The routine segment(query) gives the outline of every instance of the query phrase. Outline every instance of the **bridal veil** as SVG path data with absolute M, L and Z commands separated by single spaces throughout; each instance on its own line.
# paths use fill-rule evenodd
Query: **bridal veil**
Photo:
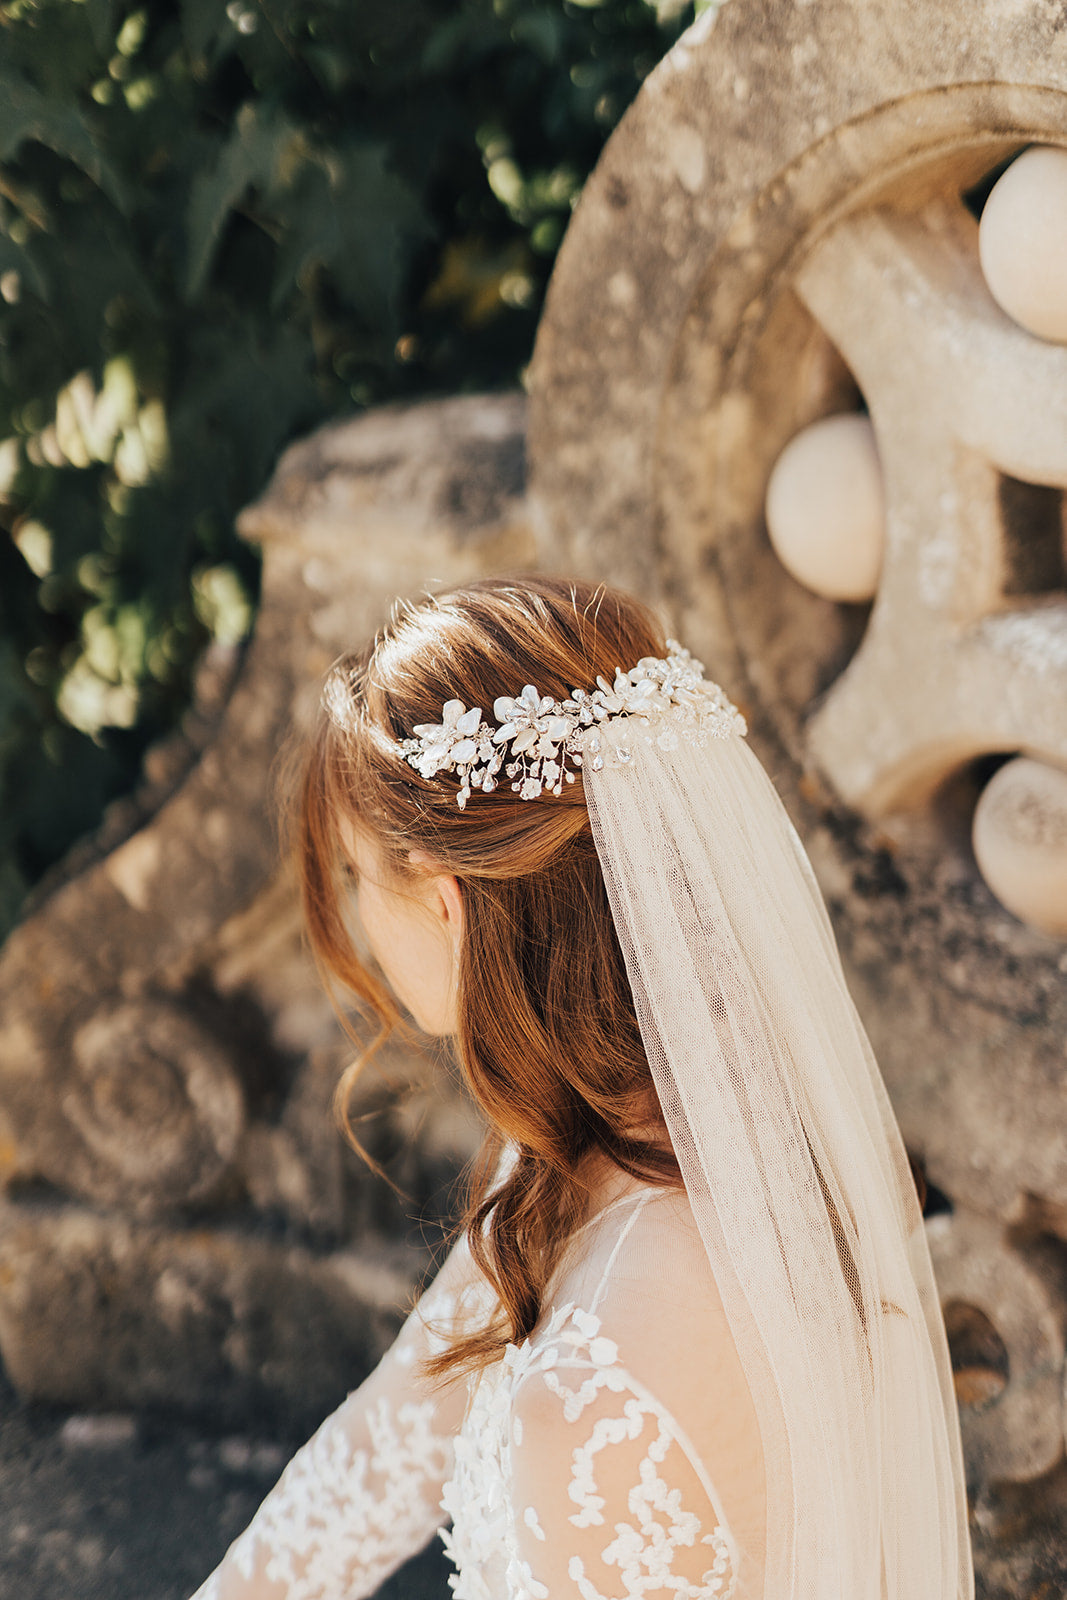
M 902 1139 L 867 1037 L 846 987 L 830 923 L 806 854 L 769 779 L 735 725 L 701 742 L 617 716 L 599 725 L 602 759 L 584 761 L 583 782 L 597 847 L 659 1099 L 758 1414 L 767 1478 L 766 1574 L 763 1594 L 745 1600 L 972 1600 L 973 1587 L 961 1442 L 946 1337 L 914 1183 Z

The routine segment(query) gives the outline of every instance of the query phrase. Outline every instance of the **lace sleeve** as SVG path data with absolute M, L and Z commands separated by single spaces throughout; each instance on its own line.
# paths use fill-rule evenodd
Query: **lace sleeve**
M 729 1600 L 735 1593 L 739 1554 L 715 1498 L 677 1420 L 621 1366 L 616 1345 L 602 1334 L 596 1317 L 570 1310 L 554 1348 L 524 1376 L 515 1394 L 510 1454 L 515 1525 L 514 1600 L 667 1600 Z
M 472 1313 L 486 1298 L 464 1245 L 458 1246 L 371 1377 L 335 1411 L 295 1456 L 247 1529 L 192 1600 L 362 1600 L 407 1559 L 422 1548 L 445 1519 L 440 1504 L 442 1486 L 451 1471 L 454 1437 L 463 1419 L 467 1395 L 463 1383 L 431 1387 L 419 1375 L 419 1362 L 437 1346 L 436 1328 Z

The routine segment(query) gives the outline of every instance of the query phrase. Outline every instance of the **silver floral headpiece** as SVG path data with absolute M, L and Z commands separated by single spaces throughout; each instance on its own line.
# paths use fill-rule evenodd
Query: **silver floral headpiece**
M 457 803 L 462 809 L 474 788 L 489 794 L 498 787 L 501 770 L 521 799 L 536 799 L 544 792 L 561 795 L 564 782 L 574 783 L 576 770 L 587 761 L 593 770 L 633 760 L 632 739 L 640 736 L 664 749 L 676 748 L 680 740 L 703 745 L 708 738 L 747 733 L 744 718 L 717 684 L 703 678 L 704 667 L 675 641 L 669 639 L 667 659 L 645 657 L 625 673 L 617 668 L 613 685 L 599 675 L 594 691 L 575 690 L 562 702 L 541 695 L 533 685 L 526 685 L 517 698 L 501 697 L 494 702 L 495 726 L 484 719 L 482 710 L 452 699 L 443 705 L 441 723 L 416 725 L 412 736 L 399 743 L 404 757 L 426 780 L 450 770 L 460 779 Z

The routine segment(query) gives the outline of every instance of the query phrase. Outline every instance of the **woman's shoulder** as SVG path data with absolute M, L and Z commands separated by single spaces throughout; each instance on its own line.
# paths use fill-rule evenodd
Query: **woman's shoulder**
M 672 1461 L 671 1481 L 690 1483 L 687 1494 L 695 1505 L 703 1493 L 711 1500 L 721 1524 L 734 1530 L 743 1546 L 756 1553 L 761 1547 L 765 1494 L 761 1436 L 749 1386 L 710 1261 L 685 1190 L 646 1187 L 619 1196 L 581 1231 L 517 1372 L 513 1398 L 521 1425 L 539 1429 L 546 1440 L 558 1438 L 551 1428 L 581 1421 L 596 1440 L 628 1437 L 653 1450 L 657 1460 Z
M 632 1325 L 646 1327 L 650 1320 L 686 1321 L 694 1314 L 702 1316 L 706 1330 L 709 1309 L 719 1303 L 718 1289 L 685 1190 L 630 1181 L 611 1195 L 591 1219 L 572 1236 L 553 1281 L 545 1308 L 573 1305 L 622 1331 Z

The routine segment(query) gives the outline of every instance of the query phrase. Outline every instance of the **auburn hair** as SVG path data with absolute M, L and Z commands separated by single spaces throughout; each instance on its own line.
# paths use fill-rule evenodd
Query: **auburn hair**
M 430 1365 L 436 1375 L 484 1364 L 533 1331 L 549 1280 L 571 1233 L 586 1217 L 593 1157 L 604 1157 L 624 1172 L 653 1183 L 680 1184 L 679 1170 L 662 1123 L 586 810 L 580 776 L 560 794 L 524 802 L 505 780 L 490 795 L 476 790 L 461 810 L 453 773 L 425 779 L 405 761 L 398 744 L 419 724 L 439 722 L 445 701 L 490 708 L 499 696 L 515 697 L 528 682 L 556 700 L 666 649 L 656 619 L 637 600 L 609 588 L 536 577 L 481 581 L 400 608 L 368 649 L 340 660 L 327 679 L 322 716 L 304 762 L 297 809 L 297 851 L 306 921 L 313 950 L 324 973 L 347 987 L 379 1026 L 378 1036 L 338 1085 L 338 1106 L 346 1128 L 349 1099 L 362 1063 L 400 1021 L 397 1005 L 381 980 L 362 960 L 347 926 L 343 828 L 352 825 L 372 835 L 387 869 L 400 884 L 414 872 L 407 853 L 417 849 L 460 883 L 465 908 L 458 974 L 456 1050 L 463 1076 L 491 1131 L 470 1179 L 463 1223 L 474 1259 L 496 1292 L 500 1312 L 488 1325 L 458 1336 Z M 518 1153 L 506 1169 L 499 1162 L 505 1145 Z

